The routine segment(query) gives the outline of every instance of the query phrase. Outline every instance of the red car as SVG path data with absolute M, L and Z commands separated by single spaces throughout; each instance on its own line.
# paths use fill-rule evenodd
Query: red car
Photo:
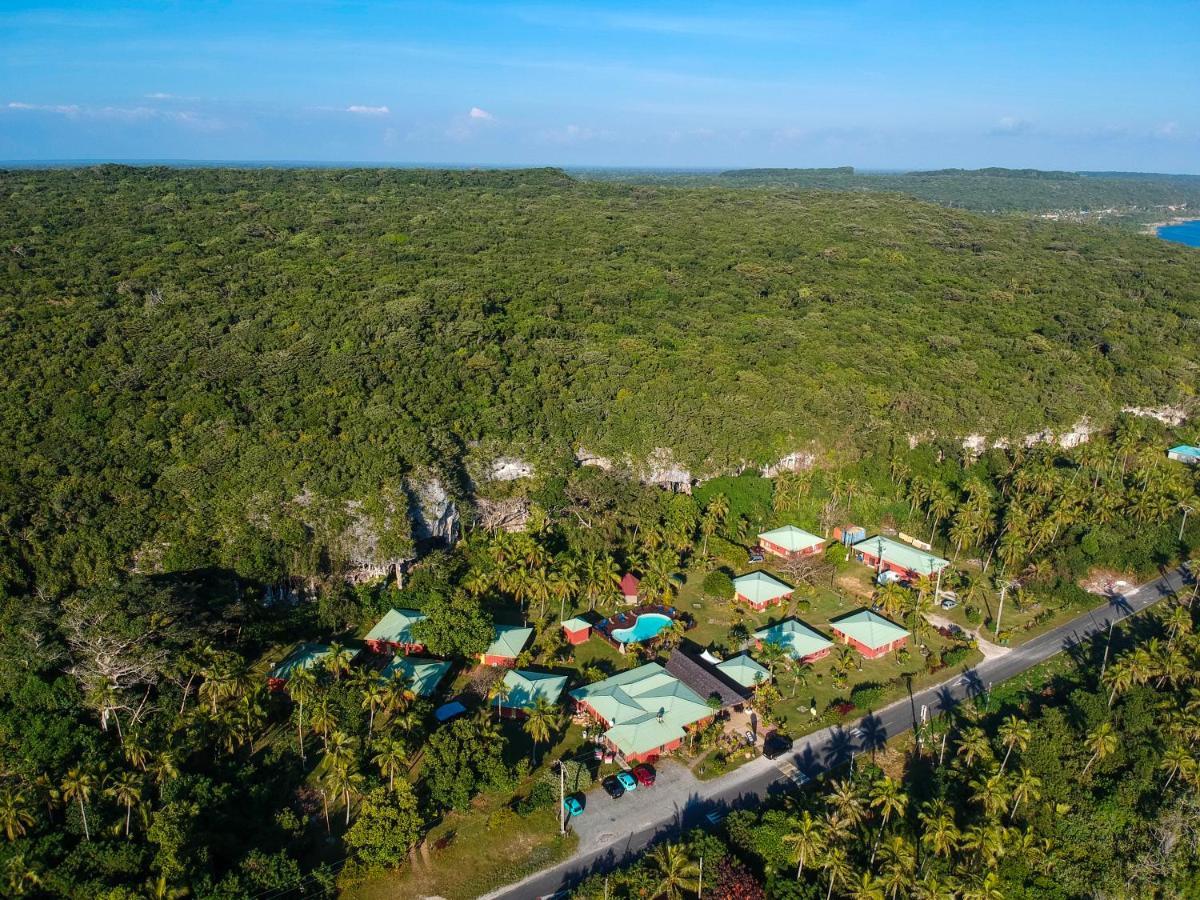
M 650 765 L 642 764 L 635 767 L 632 771 L 639 785 L 643 787 L 650 787 L 654 785 L 656 776 L 655 770 Z

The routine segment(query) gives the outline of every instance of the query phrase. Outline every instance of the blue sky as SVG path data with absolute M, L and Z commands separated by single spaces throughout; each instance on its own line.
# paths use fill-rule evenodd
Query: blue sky
M 372 161 L 404 163 L 701 166 L 853 166 L 876 168 L 1007 165 L 1049 168 L 1200 172 L 1200 3 L 1190 0 L 1134 2 L 1003 2 L 661 3 L 475 3 L 273 0 L 29 4 L 7 0 L 0 5 L 0 159 L 160 159 Z

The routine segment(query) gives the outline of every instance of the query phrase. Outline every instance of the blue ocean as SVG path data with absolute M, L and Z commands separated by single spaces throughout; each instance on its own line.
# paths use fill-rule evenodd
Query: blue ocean
M 1166 240 L 1194 247 L 1200 247 L 1200 220 L 1193 220 L 1177 224 L 1157 228 L 1157 236 Z

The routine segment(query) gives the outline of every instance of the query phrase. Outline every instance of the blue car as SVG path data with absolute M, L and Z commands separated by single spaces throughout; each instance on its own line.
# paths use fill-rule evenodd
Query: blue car
M 633 792 L 638 786 L 636 777 L 630 771 L 621 771 L 616 774 L 617 779 L 625 789 L 626 792 Z
M 583 813 L 583 805 L 575 795 L 565 797 L 563 804 L 568 817 L 574 817 Z

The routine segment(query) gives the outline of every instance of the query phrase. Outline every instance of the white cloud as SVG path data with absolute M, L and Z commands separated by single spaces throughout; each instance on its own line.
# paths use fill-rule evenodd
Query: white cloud
M 390 112 L 389 108 L 385 105 L 378 106 L 356 105 L 350 105 L 345 111 L 352 114 L 371 116 L 387 116 Z
M 487 121 L 494 121 L 495 118 L 493 114 L 479 107 L 472 107 L 469 113 L 469 117 L 472 119 Z
M 225 127 L 225 123 L 215 117 L 191 111 L 182 110 L 164 110 L 146 106 L 128 107 L 105 106 L 101 107 L 85 107 L 74 104 L 33 104 L 12 100 L 6 107 L 12 110 L 55 114 L 74 119 L 109 120 L 129 122 L 157 121 L 174 123 L 195 129 L 209 131 L 218 130 Z
M 77 105 L 61 105 L 33 104 L 16 101 L 12 101 L 7 104 L 7 108 L 15 110 L 39 112 L 46 112 L 70 116 L 78 115 L 82 109 Z
M 1017 135 L 1029 133 L 1034 127 L 1032 122 L 1013 116 L 1005 116 L 1000 118 L 995 127 L 992 128 L 990 133 L 994 135 Z
M 1160 126 L 1157 130 L 1158 137 L 1175 137 L 1179 132 L 1179 127 L 1177 122 L 1173 121 L 1167 121 Z
M 157 100 L 165 100 L 176 99 L 174 94 L 162 92 L 154 92 L 145 95 L 146 99 Z

